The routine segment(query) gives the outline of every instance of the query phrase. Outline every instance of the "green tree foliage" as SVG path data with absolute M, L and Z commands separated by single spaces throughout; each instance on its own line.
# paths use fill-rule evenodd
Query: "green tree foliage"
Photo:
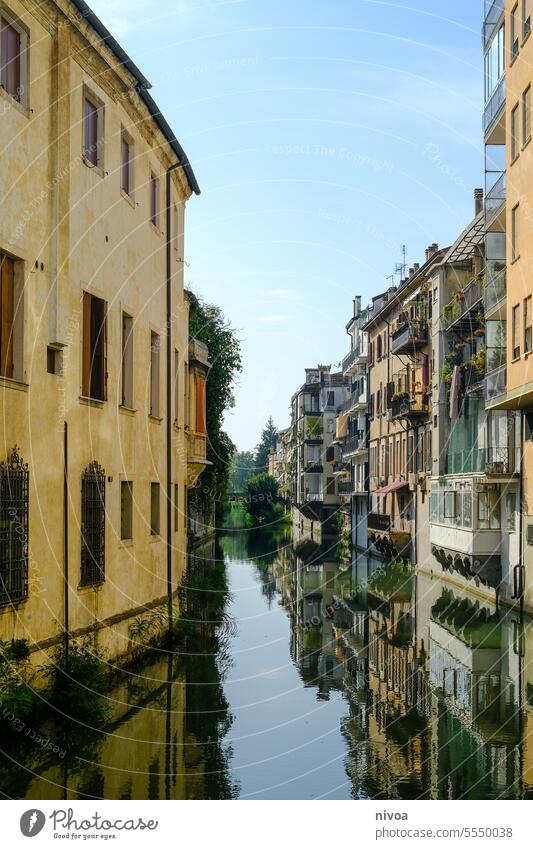
M 234 407 L 235 401 L 233 391 L 235 375 L 242 370 L 241 347 L 234 328 L 228 323 L 219 307 L 193 299 L 191 306 L 189 327 L 190 335 L 205 343 L 208 347 L 211 366 L 206 385 L 207 457 L 212 465 L 208 466 L 201 477 L 193 496 L 202 508 L 206 518 L 212 519 L 213 497 L 217 506 L 216 514 L 219 519 L 228 483 L 231 460 L 235 451 L 235 445 L 222 428 L 224 413 Z
M 271 416 L 262 430 L 260 442 L 255 449 L 255 466 L 258 472 L 263 472 L 268 470 L 268 458 L 271 448 L 275 447 L 278 430 L 274 424 Z
M 281 507 L 279 500 L 279 489 L 277 481 L 270 475 L 262 472 L 253 476 L 248 480 L 246 490 L 246 506 L 249 514 L 254 525 L 262 524 L 273 520 L 280 517 Z
M 228 485 L 231 492 L 246 492 L 246 483 L 255 471 L 255 457 L 253 451 L 242 451 L 235 453 L 232 459 L 230 467 L 229 483 Z

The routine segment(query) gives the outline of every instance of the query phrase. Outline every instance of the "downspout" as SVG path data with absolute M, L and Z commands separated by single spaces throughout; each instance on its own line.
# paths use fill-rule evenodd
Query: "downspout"
M 172 557 L 173 553 L 172 536 L 172 424 L 171 420 L 172 382 L 171 372 L 172 364 L 172 284 L 171 257 L 171 173 L 182 165 L 176 163 L 167 169 L 166 174 L 166 455 L 167 525 L 166 529 L 167 533 L 166 547 L 167 551 L 167 604 L 168 628 L 170 633 L 173 626 L 173 614 Z
M 65 420 L 64 425 L 63 456 L 64 470 L 63 505 L 63 548 L 64 570 L 64 646 L 65 666 L 68 671 L 69 635 L 69 556 L 68 547 L 69 543 L 68 524 L 68 425 Z

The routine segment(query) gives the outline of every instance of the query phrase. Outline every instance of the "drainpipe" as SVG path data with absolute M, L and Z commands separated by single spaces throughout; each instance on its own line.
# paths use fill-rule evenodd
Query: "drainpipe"
M 69 635 L 69 557 L 68 546 L 69 542 L 68 525 L 68 425 L 65 420 L 64 425 L 63 456 L 64 470 L 63 505 L 63 546 L 64 568 L 64 642 L 65 664 L 67 671 L 68 669 Z
M 181 167 L 181 163 L 176 163 L 167 169 L 166 174 L 166 476 L 167 502 L 167 538 L 166 542 L 167 556 L 167 603 L 168 627 L 170 632 L 173 625 L 173 614 L 172 605 L 173 597 L 172 574 L 172 557 L 173 553 L 172 536 L 172 424 L 171 420 L 172 378 L 171 374 L 172 362 L 172 284 L 171 251 L 171 175 L 173 171 Z

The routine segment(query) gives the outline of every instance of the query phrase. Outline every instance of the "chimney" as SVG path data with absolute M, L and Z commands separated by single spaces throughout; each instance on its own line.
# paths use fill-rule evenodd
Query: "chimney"
M 483 188 L 474 188 L 475 216 L 479 215 L 483 208 L 484 192 Z
M 414 262 L 414 271 L 415 273 L 419 271 L 420 267 L 420 263 L 416 262 L 415 264 Z
M 414 274 L 414 270 L 415 271 L 414 266 L 409 268 L 409 277 L 410 277 Z
M 356 296 L 353 300 L 353 316 L 354 318 L 358 318 L 361 314 L 361 296 Z
M 436 243 L 432 243 L 426 250 L 426 261 L 430 259 L 438 250 L 438 244 Z

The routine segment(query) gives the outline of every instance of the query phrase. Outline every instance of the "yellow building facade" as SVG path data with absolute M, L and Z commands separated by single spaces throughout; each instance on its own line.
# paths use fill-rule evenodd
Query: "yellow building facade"
M 208 357 L 194 349 L 191 379 L 188 325 L 189 299 L 183 288 L 185 203 L 199 187 L 184 153 L 148 92 L 150 84 L 84 3 L 62 1 L 37 4 L 11 0 L 0 5 L 2 66 L 0 141 L 0 178 L 3 200 L 0 234 L 1 287 L 0 392 L 3 425 L 0 449 L 0 639 L 28 639 L 32 650 L 46 650 L 66 636 L 93 632 L 110 657 L 129 650 L 128 624 L 135 615 L 173 599 L 185 567 L 187 486 L 196 482 L 205 461 L 205 377 Z

